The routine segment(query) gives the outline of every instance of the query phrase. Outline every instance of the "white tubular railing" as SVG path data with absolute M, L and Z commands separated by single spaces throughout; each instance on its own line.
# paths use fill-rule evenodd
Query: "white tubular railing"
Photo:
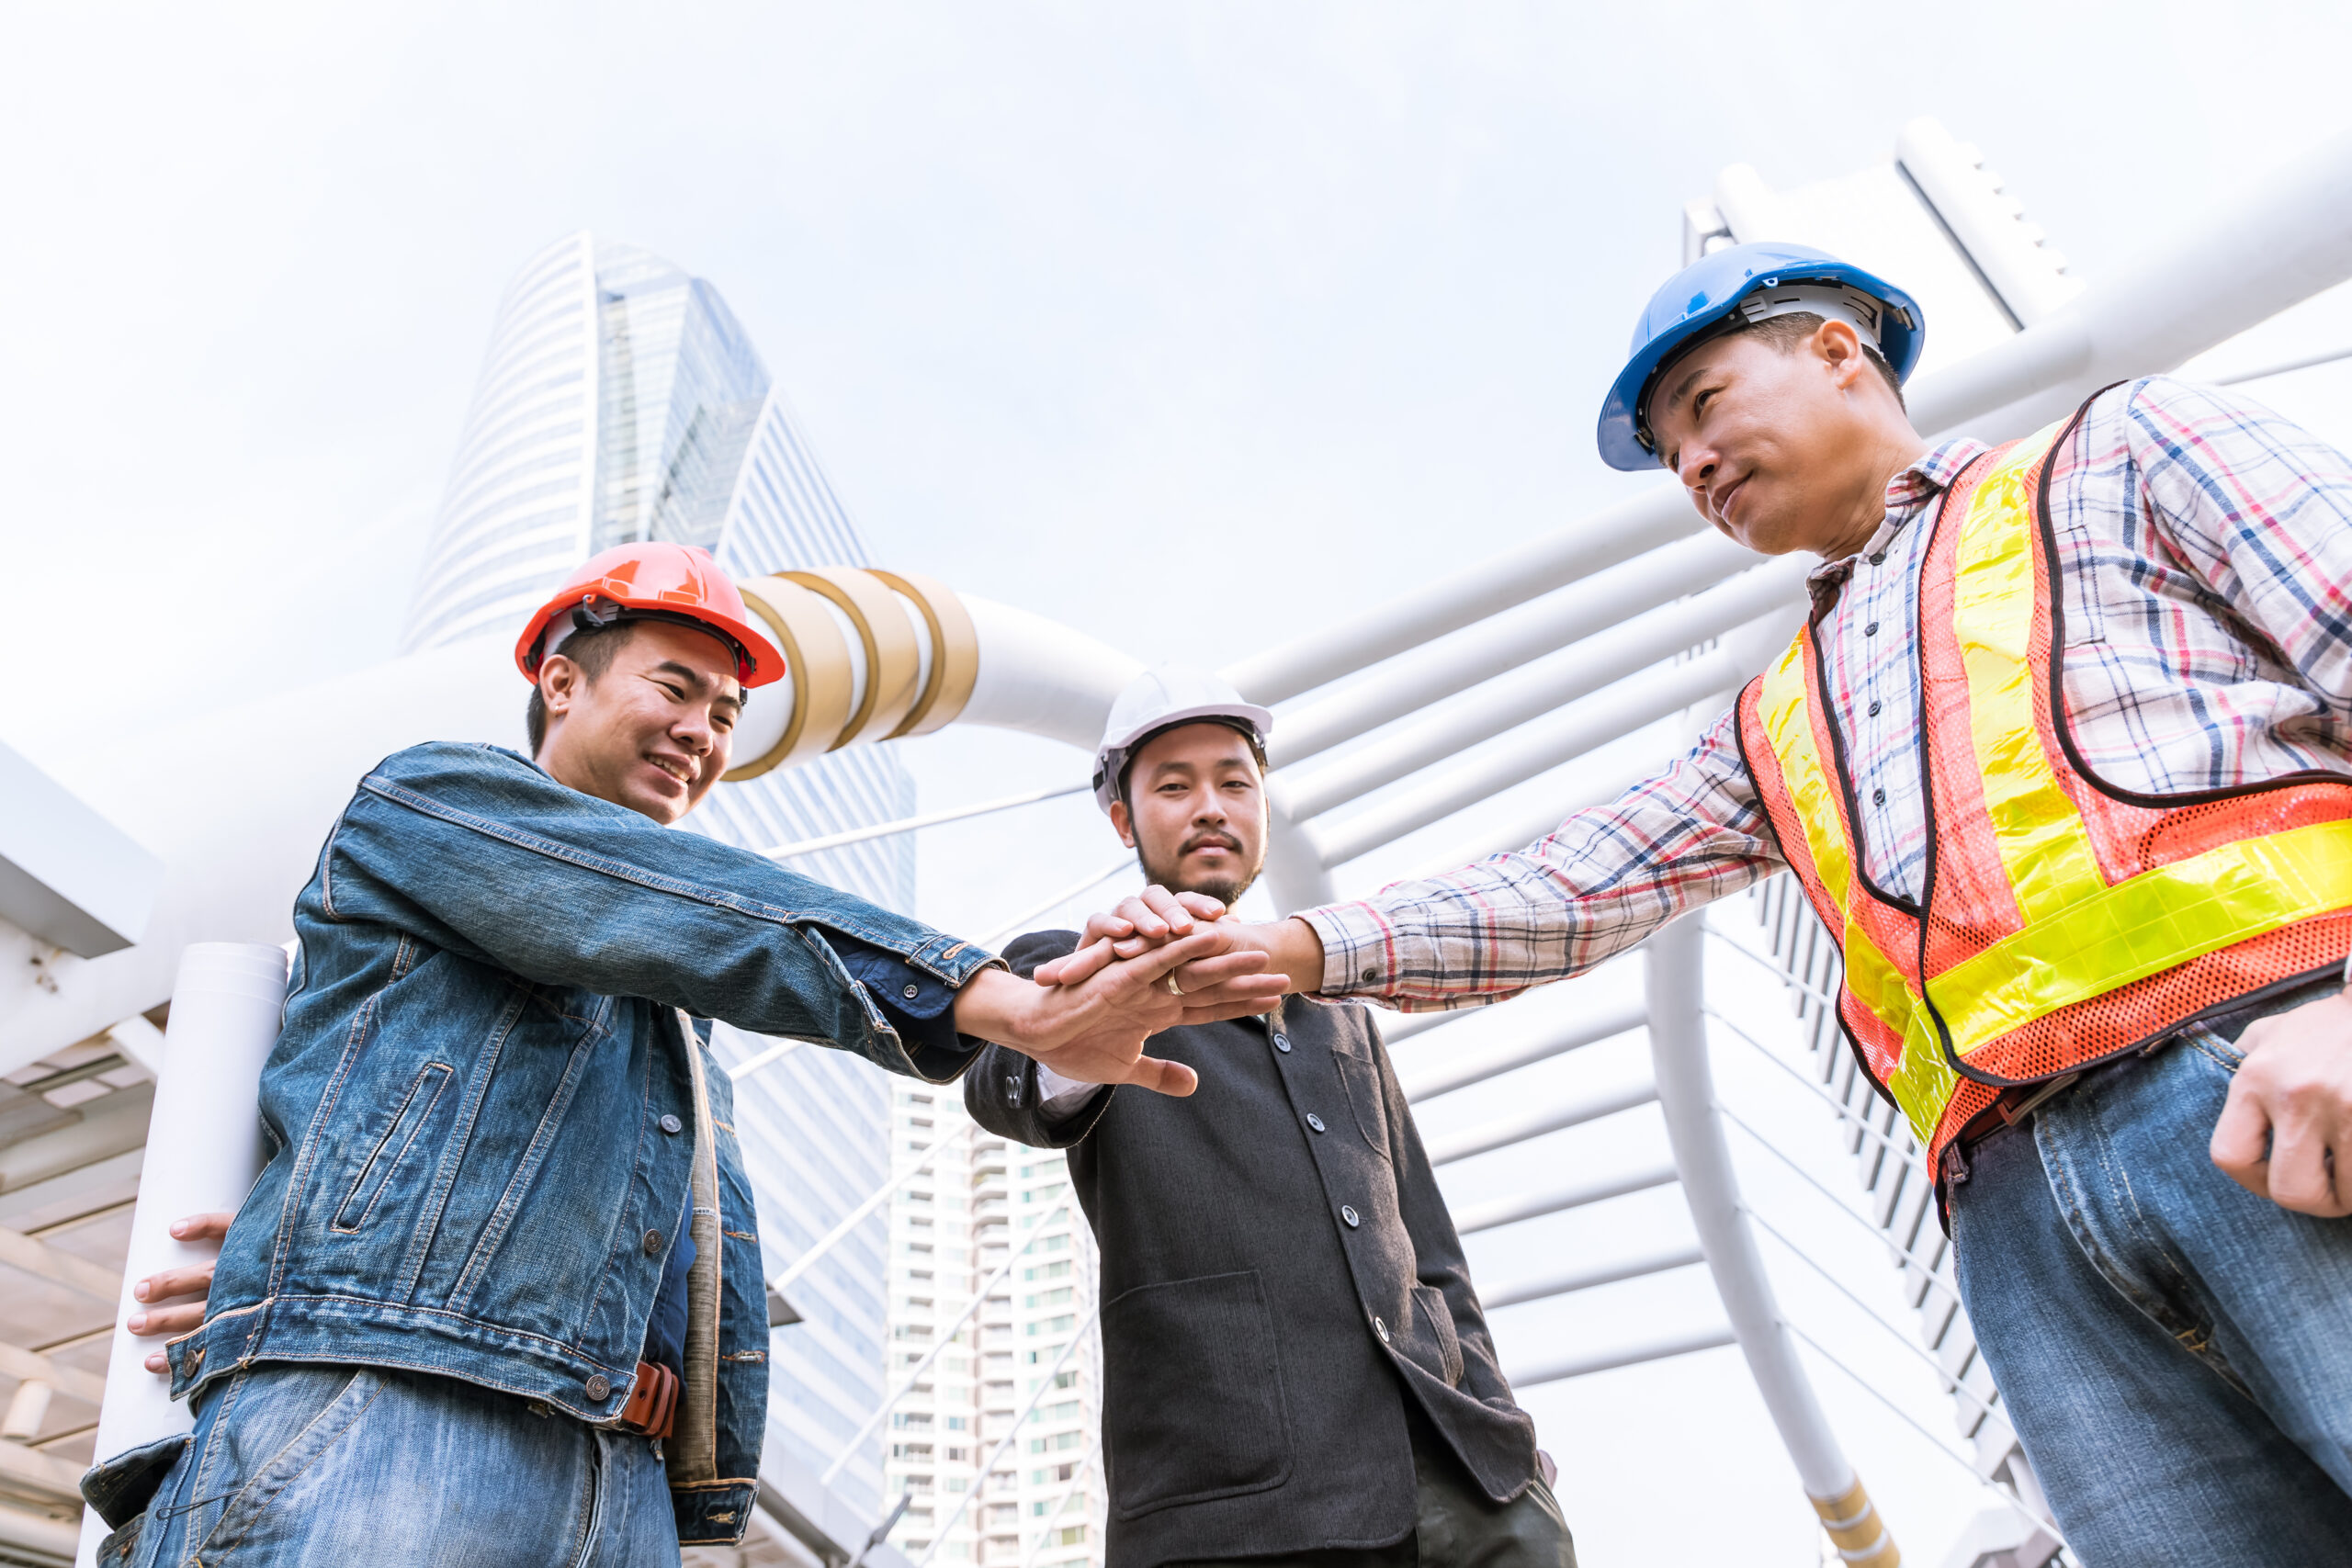
M 1537 1193 L 1521 1195 L 1455 1208 L 1453 1215 L 1458 1234 L 1466 1235 L 1554 1213 L 1565 1212 L 1672 1183 L 1679 1179 L 1672 1163 L 1627 1170 L 1607 1178 L 1583 1180 Z
M 878 1189 L 769 1282 L 769 1288 L 780 1293 L 882 1205 L 931 1166 L 936 1156 L 949 1145 L 978 1132 L 977 1123 L 967 1122 L 937 1138 L 922 1152 L 916 1163 Z
M 1303 823 L 1300 829 L 1327 868 L 1337 866 L 1703 700 L 1718 696 L 1738 684 L 1750 671 L 1738 653 L 1721 648 L 1681 664 L 1653 670 L 1565 707 L 1552 716 L 1523 728 L 1515 738 L 1468 764 L 1445 773 L 1361 813 L 1340 821 Z
M 933 1345 L 887 1396 L 846 1443 L 820 1478 L 820 1484 L 830 1486 L 868 1436 L 875 1432 L 890 1412 L 936 1360 L 956 1336 L 1044 1231 L 1069 1212 L 1065 1201 L 1046 1216 L 977 1291 L 955 1319 L 941 1332 Z
M 1383 739 L 1301 776 L 1284 775 L 1285 805 L 1300 820 L 1315 817 L 1628 677 L 1801 599 L 1806 563 L 1792 558 L 1743 571 L 1678 603 L 1635 615 L 1603 632 L 1553 650 L 1490 681 L 1476 693 L 1446 703 L 1434 716 L 1393 737 Z
M 1429 1140 L 1425 1150 L 1433 1168 L 1499 1149 L 1654 1102 L 1659 1097 L 1657 1087 L 1647 1081 L 1598 1093 L 1528 1114 L 1480 1124 L 1443 1137 Z
M 1444 641 L 1400 656 L 1374 681 L 1310 703 L 1283 716 L 1269 750 L 1275 766 L 1287 766 L 1564 647 L 1608 631 L 1633 615 L 1697 592 L 1758 564 L 1758 558 L 1712 531 L 1692 535 L 1487 620 Z
M 1740 1201 L 1736 1174 L 1717 1112 L 1703 1018 L 1703 926 L 1699 917 L 1673 922 L 1648 940 L 1647 993 L 1653 1066 L 1675 1160 L 1700 1242 L 1728 1318 L 1762 1397 L 1810 1498 L 1825 1521 L 1857 1520 L 1869 1506 L 1852 1466 L 1834 1436 L 1791 1342 Z M 1892 1565 L 1896 1560 L 1892 1541 L 1880 1530 L 1839 1542 L 1849 1561 Z
M 1703 1250 L 1690 1243 L 1603 1265 L 1589 1265 L 1571 1270 L 1479 1292 L 1481 1306 L 1488 1311 L 1541 1300 L 1547 1300 L 1614 1282 L 1662 1273 L 1704 1261 Z
M 1523 1388 L 1715 1348 L 1736 1342 L 1735 1333 L 1729 1327 L 1715 1327 L 1659 1337 L 1627 1348 L 1582 1354 L 1554 1361 L 1512 1367 L 1506 1374 L 1513 1388 Z
M 1645 1015 L 1641 1005 L 1628 1002 L 1604 1008 L 1595 1013 L 1515 1043 L 1508 1043 L 1453 1060 L 1435 1071 L 1414 1075 L 1401 1085 L 1408 1102 L 1418 1104 L 1529 1065 L 1549 1059 L 1643 1026 Z

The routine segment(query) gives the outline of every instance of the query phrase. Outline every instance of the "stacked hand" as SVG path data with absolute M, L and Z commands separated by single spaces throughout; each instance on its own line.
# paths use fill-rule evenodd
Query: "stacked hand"
M 1186 910 L 1184 934 L 1167 931 L 1128 953 L 1114 953 L 1111 942 L 1090 936 L 1080 951 L 1042 969 L 1035 984 L 993 969 L 975 975 L 956 998 L 955 1019 L 959 1032 L 997 1042 L 1035 1058 L 1067 1078 L 1110 1084 L 1130 1083 L 1169 1095 L 1189 1095 L 1198 1085 L 1190 1066 L 1142 1055 L 1145 1039 L 1166 1029 L 1268 1011 L 1286 987 L 1282 976 L 1266 974 L 1267 954 L 1235 942 L 1234 923 L 1214 924 L 1224 908 L 1214 899 L 1195 899 L 1208 909 L 1198 924 Z
M 1286 990 L 1306 992 L 1319 988 L 1324 957 L 1320 939 L 1310 925 L 1295 917 L 1261 925 L 1227 919 L 1225 907 L 1218 899 L 1193 893 L 1172 893 L 1154 884 L 1088 919 L 1077 952 L 1042 966 L 1035 973 L 1040 984 L 1067 986 L 1083 979 L 1105 964 L 1178 947 L 1197 935 L 1204 922 L 1226 936 L 1227 954 L 1257 953 L 1264 970 Z M 1177 983 L 1189 996 L 1215 983 L 1216 972 L 1189 962 L 1176 971 Z

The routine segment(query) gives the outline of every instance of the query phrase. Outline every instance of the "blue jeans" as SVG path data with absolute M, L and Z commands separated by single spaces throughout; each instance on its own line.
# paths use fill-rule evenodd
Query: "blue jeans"
M 2352 1221 L 2305 1217 L 2245 1191 L 2210 1162 L 2208 1141 L 2242 1055 L 2231 1043 L 2245 1021 L 2223 1032 L 2200 1028 L 2158 1054 L 2102 1067 L 2043 1105 L 2026 1126 L 2001 1130 L 1974 1148 L 1970 1177 L 1951 1190 L 1951 1209 L 1961 1294 L 2013 1423 L 2074 1552 L 2087 1568 L 2336 1568 L 2352 1563 Z
M 648 1438 L 587 1425 L 527 1401 L 455 1380 L 368 1367 L 266 1364 L 239 1371 L 206 1392 L 195 1435 L 141 1517 L 108 1540 L 100 1568 L 174 1568 L 195 1562 L 267 1568 L 356 1568 L 393 1563 L 438 1568 L 636 1568 L 681 1561 L 665 1467 Z

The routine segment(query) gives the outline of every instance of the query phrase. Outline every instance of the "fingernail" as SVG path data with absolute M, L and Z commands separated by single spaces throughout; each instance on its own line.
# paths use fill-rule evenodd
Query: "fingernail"
M 135 1334 L 143 1331 L 148 1321 L 144 1314 L 134 1314 L 127 1321 L 127 1328 Z
M 186 1221 L 177 1221 L 172 1223 L 169 1227 L 171 1234 L 176 1237 L 185 1236 L 188 1225 Z
M 134 1285 L 133 1292 L 134 1298 L 143 1302 L 149 1298 L 150 1289 L 148 1282 L 142 1280 Z
M 165 1358 L 161 1355 L 148 1357 L 144 1364 L 147 1371 L 159 1373 L 168 1371 L 168 1363 Z

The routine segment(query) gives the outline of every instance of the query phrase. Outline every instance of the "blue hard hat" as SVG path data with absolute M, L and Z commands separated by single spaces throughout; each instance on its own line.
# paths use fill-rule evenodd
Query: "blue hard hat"
M 1601 457 L 1614 468 L 1639 471 L 1659 461 L 1647 441 L 1641 412 L 1652 382 L 1663 366 L 1685 348 L 1713 333 L 1751 297 L 1771 290 L 1793 290 L 1772 308 L 1750 308 L 1755 320 L 1789 310 L 1818 308 L 1802 297 L 1806 285 L 1840 290 L 1854 298 L 1856 318 L 1875 318 L 1875 332 L 1861 331 L 1865 344 L 1880 352 L 1901 382 L 1916 366 L 1924 344 L 1924 314 L 1912 297 L 1867 272 L 1811 247 L 1787 243 L 1761 242 L 1734 245 L 1709 254 L 1668 280 L 1653 297 L 1634 327 L 1627 362 L 1605 398 L 1597 434 Z

